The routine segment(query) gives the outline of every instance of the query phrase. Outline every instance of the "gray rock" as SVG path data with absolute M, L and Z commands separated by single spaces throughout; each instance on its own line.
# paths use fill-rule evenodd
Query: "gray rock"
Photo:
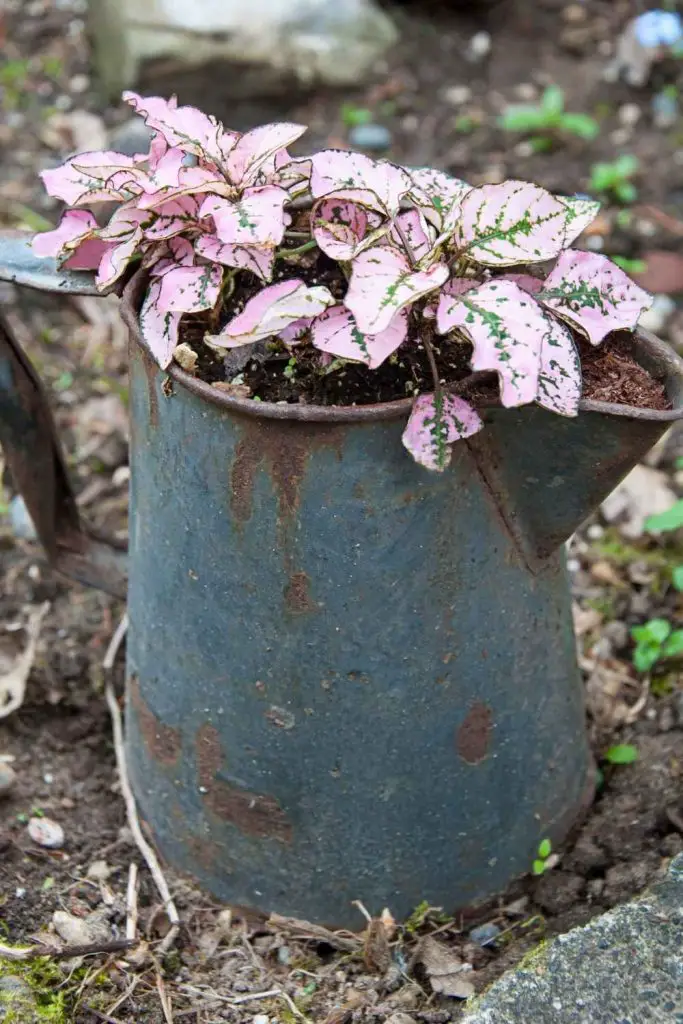
M 111 132 L 109 141 L 112 149 L 128 156 L 133 156 L 139 153 L 144 153 L 148 151 L 153 132 L 143 121 L 140 117 L 135 116 L 129 119 L 117 127 Z
M 651 109 L 655 126 L 661 129 L 667 129 L 673 127 L 676 123 L 680 116 L 680 110 L 677 96 L 665 90 L 653 96 L 651 103 Z
M 639 320 L 639 326 L 643 329 L 648 330 L 656 334 L 660 333 L 664 328 L 667 322 L 676 310 L 676 303 L 670 296 L 662 294 L 656 294 L 654 298 L 653 302 L 649 309 L 642 314 Z
M 486 946 L 495 941 L 501 930 L 498 926 L 491 922 L 488 922 L 471 930 L 469 934 L 470 939 L 481 946 Z
M 42 1018 L 35 998 L 30 988 L 20 977 L 13 975 L 5 975 L 0 978 L 0 1022 L 5 1022 L 13 1024 L 41 1024 Z
M 16 781 L 16 774 L 13 768 L 5 762 L 0 762 L 0 796 L 4 796 L 9 793 L 14 786 Z
M 388 128 L 378 124 L 373 123 L 354 125 L 349 132 L 349 143 L 354 147 L 378 152 L 390 148 L 392 141 L 392 135 Z
M 462 1024 L 636 1024 L 679 1024 L 683 1017 L 683 949 L 679 940 L 683 923 L 683 854 L 671 861 L 666 878 L 637 899 L 616 908 L 590 922 L 537 948 L 516 968 L 507 972 L 476 1001 L 462 1020 Z

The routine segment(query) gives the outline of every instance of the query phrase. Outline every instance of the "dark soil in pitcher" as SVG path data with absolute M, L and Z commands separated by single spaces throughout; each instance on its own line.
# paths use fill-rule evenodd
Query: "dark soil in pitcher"
M 442 387 L 477 402 L 499 399 L 497 374 L 473 374 L 469 365 L 473 345 L 456 330 L 445 336 L 438 335 L 421 313 L 431 296 L 418 301 L 410 311 L 408 340 L 376 370 L 350 360 L 321 360 L 321 353 L 306 339 L 289 348 L 275 336 L 262 342 L 230 350 L 217 350 L 204 343 L 204 334 L 219 332 L 264 285 L 253 275 L 245 270 L 238 273 L 229 308 L 185 317 L 181 326 L 180 340 L 191 346 L 198 356 L 197 377 L 241 397 L 251 397 L 265 402 L 327 406 L 363 405 L 393 401 L 435 390 L 425 339 L 431 347 Z M 634 360 L 628 350 L 629 332 L 614 332 L 596 349 L 572 332 L 583 363 L 583 398 L 662 411 L 671 408 L 664 386 Z M 347 284 L 337 265 L 322 253 L 302 258 L 296 268 L 282 266 L 274 281 L 297 277 L 312 285 L 326 285 L 336 298 L 342 299 Z

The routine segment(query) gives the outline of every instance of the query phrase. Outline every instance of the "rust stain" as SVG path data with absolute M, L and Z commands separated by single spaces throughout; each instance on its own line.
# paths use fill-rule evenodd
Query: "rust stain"
M 333 447 L 341 460 L 346 429 L 342 426 L 331 424 L 243 420 L 242 425 L 242 437 L 237 446 L 231 470 L 231 508 L 236 519 L 241 525 L 250 519 L 252 508 L 252 496 L 257 471 L 264 464 L 268 472 L 278 501 L 278 518 L 281 523 L 293 517 L 300 504 L 300 487 L 304 478 L 309 455 L 318 448 Z
M 304 571 L 292 573 L 284 591 L 285 606 L 292 614 L 305 614 L 314 612 L 319 610 L 317 605 L 312 599 L 309 591 L 310 579 Z
M 142 347 L 140 347 L 140 357 L 143 369 L 147 379 L 149 418 L 150 425 L 154 428 L 158 427 L 159 413 L 158 398 L 156 388 L 156 383 L 158 368 Z
M 475 702 L 470 708 L 466 717 L 458 729 L 456 735 L 456 746 L 458 754 L 463 760 L 472 765 L 477 764 L 485 760 L 488 754 L 492 727 L 492 712 L 489 706 L 481 702 Z
M 178 761 L 181 754 L 181 743 L 179 730 L 161 722 L 145 702 L 142 697 L 137 676 L 133 675 L 128 679 L 128 690 L 131 704 L 137 715 L 140 732 L 150 757 L 164 766 L 174 766 Z
M 235 825 L 243 834 L 259 838 L 269 838 L 288 843 L 292 838 L 292 825 L 277 800 L 268 794 L 259 794 L 216 778 L 224 760 L 218 731 L 207 723 L 198 730 L 196 738 L 196 753 L 198 773 L 203 802 L 210 812 L 223 820 Z

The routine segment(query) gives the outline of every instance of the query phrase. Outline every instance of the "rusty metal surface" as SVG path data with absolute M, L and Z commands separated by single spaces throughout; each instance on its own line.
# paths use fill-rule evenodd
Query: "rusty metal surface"
M 32 235 L 11 231 L 0 231 L 0 280 L 6 281 L 43 291 L 75 295 L 100 295 L 95 285 L 95 275 L 90 272 L 60 270 L 54 259 L 36 257 L 29 245 Z
M 140 807 L 165 856 L 225 901 L 339 925 L 359 925 L 353 899 L 403 916 L 422 900 L 451 909 L 496 892 L 529 866 L 542 835 L 559 839 L 584 804 L 591 778 L 565 571 L 557 552 L 533 575 L 505 525 L 466 445 L 457 449 L 450 472 L 434 476 L 413 465 L 400 448 L 401 420 L 340 424 L 259 420 L 210 403 L 177 383 L 170 398 L 162 391 L 163 373 L 152 375 L 141 348 L 131 351 L 132 491 L 129 668 L 127 747 L 131 774 Z M 529 471 L 553 480 L 536 443 Z M 491 425 L 498 444 L 505 442 L 505 422 Z
M 105 591 L 117 597 L 126 597 L 124 552 L 85 530 L 81 522 L 45 391 L 30 362 L 20 347 L 7 321 L 0 311 L 0 441 L 15 484 L 23 497 L 40 541 L 55 569 L 70 578 Z

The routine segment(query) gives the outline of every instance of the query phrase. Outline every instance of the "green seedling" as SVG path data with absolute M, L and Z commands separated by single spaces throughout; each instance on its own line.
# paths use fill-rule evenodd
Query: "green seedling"
M 631 764 L 638 760 L 638 750 L 634 745 L 628 744 L 618 744 L 610 747 L 603 756 L 603 760 L 614 765 L 622 765 Z
M 671 624 L 666 620 L 661 618 L 652 620 L 641 626 L 632 627 L 631 635 L 636 644 L 633 654 L 633 663 L 638 672 L 649 672 L 659 661 L 669 658 L 679 657 L 683 652 L 683 629 L 673 630 Z
M 553 140 L 568 136 L 574 136 L 586 140 L 594 139 L 599 131 L 599 124 L 592 116 L 582 113 L 572 113 L 564 111 L 564 92 L 558 85 L 550 85 L 545 90 L 538 105 L 510 105 L 501 116 L 499 123 L 504 130 L 537 136 L 536 142 L 551 145 Z
M 340 112 L 341 120 L 347 128 L 350 128 L 371 123 L 373 119 L 373 115 L 372 111 L 366 108 L 359 107 L 351 103 L 346 102 L 341 105 Z
M 627 204 L 636 200 L 638 194 L 637 189 L 631 180 L 638 171 L 639 163 L 636 157 L 631 154 L 623 154 L 611 163 L 598 163 L 592 166 L 589 188 L 592 192 L 606 198 L 612 198 L 623 204 Z
M 645 530 L 652 533 L 663 533 L 675 531 L 683 527 L 683 500 L 680 500 L 663 512 L 649 516 L 645 522 Z M 674 567 L 671 571 L 671 582 L 677 591 L 683 591 L 683 566 L 679 565 Z M 678 463 L 682 460 L 676 459 L 676 465 L 678 469 L 682 468 Z
M 548 838 L 544 838 L 539 844 L 537 852 L 537 856 L 532 863 L 532 873 L 537 876 L 543 875 L 552 865 L 548 863 L 552 853 L 552 847 L 551 842 Z
M 296 369 L 297 361 L 295 357 L 291 357 L 288 362 L 283 371 L 283 375 L 287 378 L 291 380 L 296 376 Z
M 616 256 L 612 256 L 611 258 L 614 263 L 627 273 L 631 275 L 645 272 L 647 268 L 647 265 L 645 261 L 640 259 L 631 259 L 626 257 Z

